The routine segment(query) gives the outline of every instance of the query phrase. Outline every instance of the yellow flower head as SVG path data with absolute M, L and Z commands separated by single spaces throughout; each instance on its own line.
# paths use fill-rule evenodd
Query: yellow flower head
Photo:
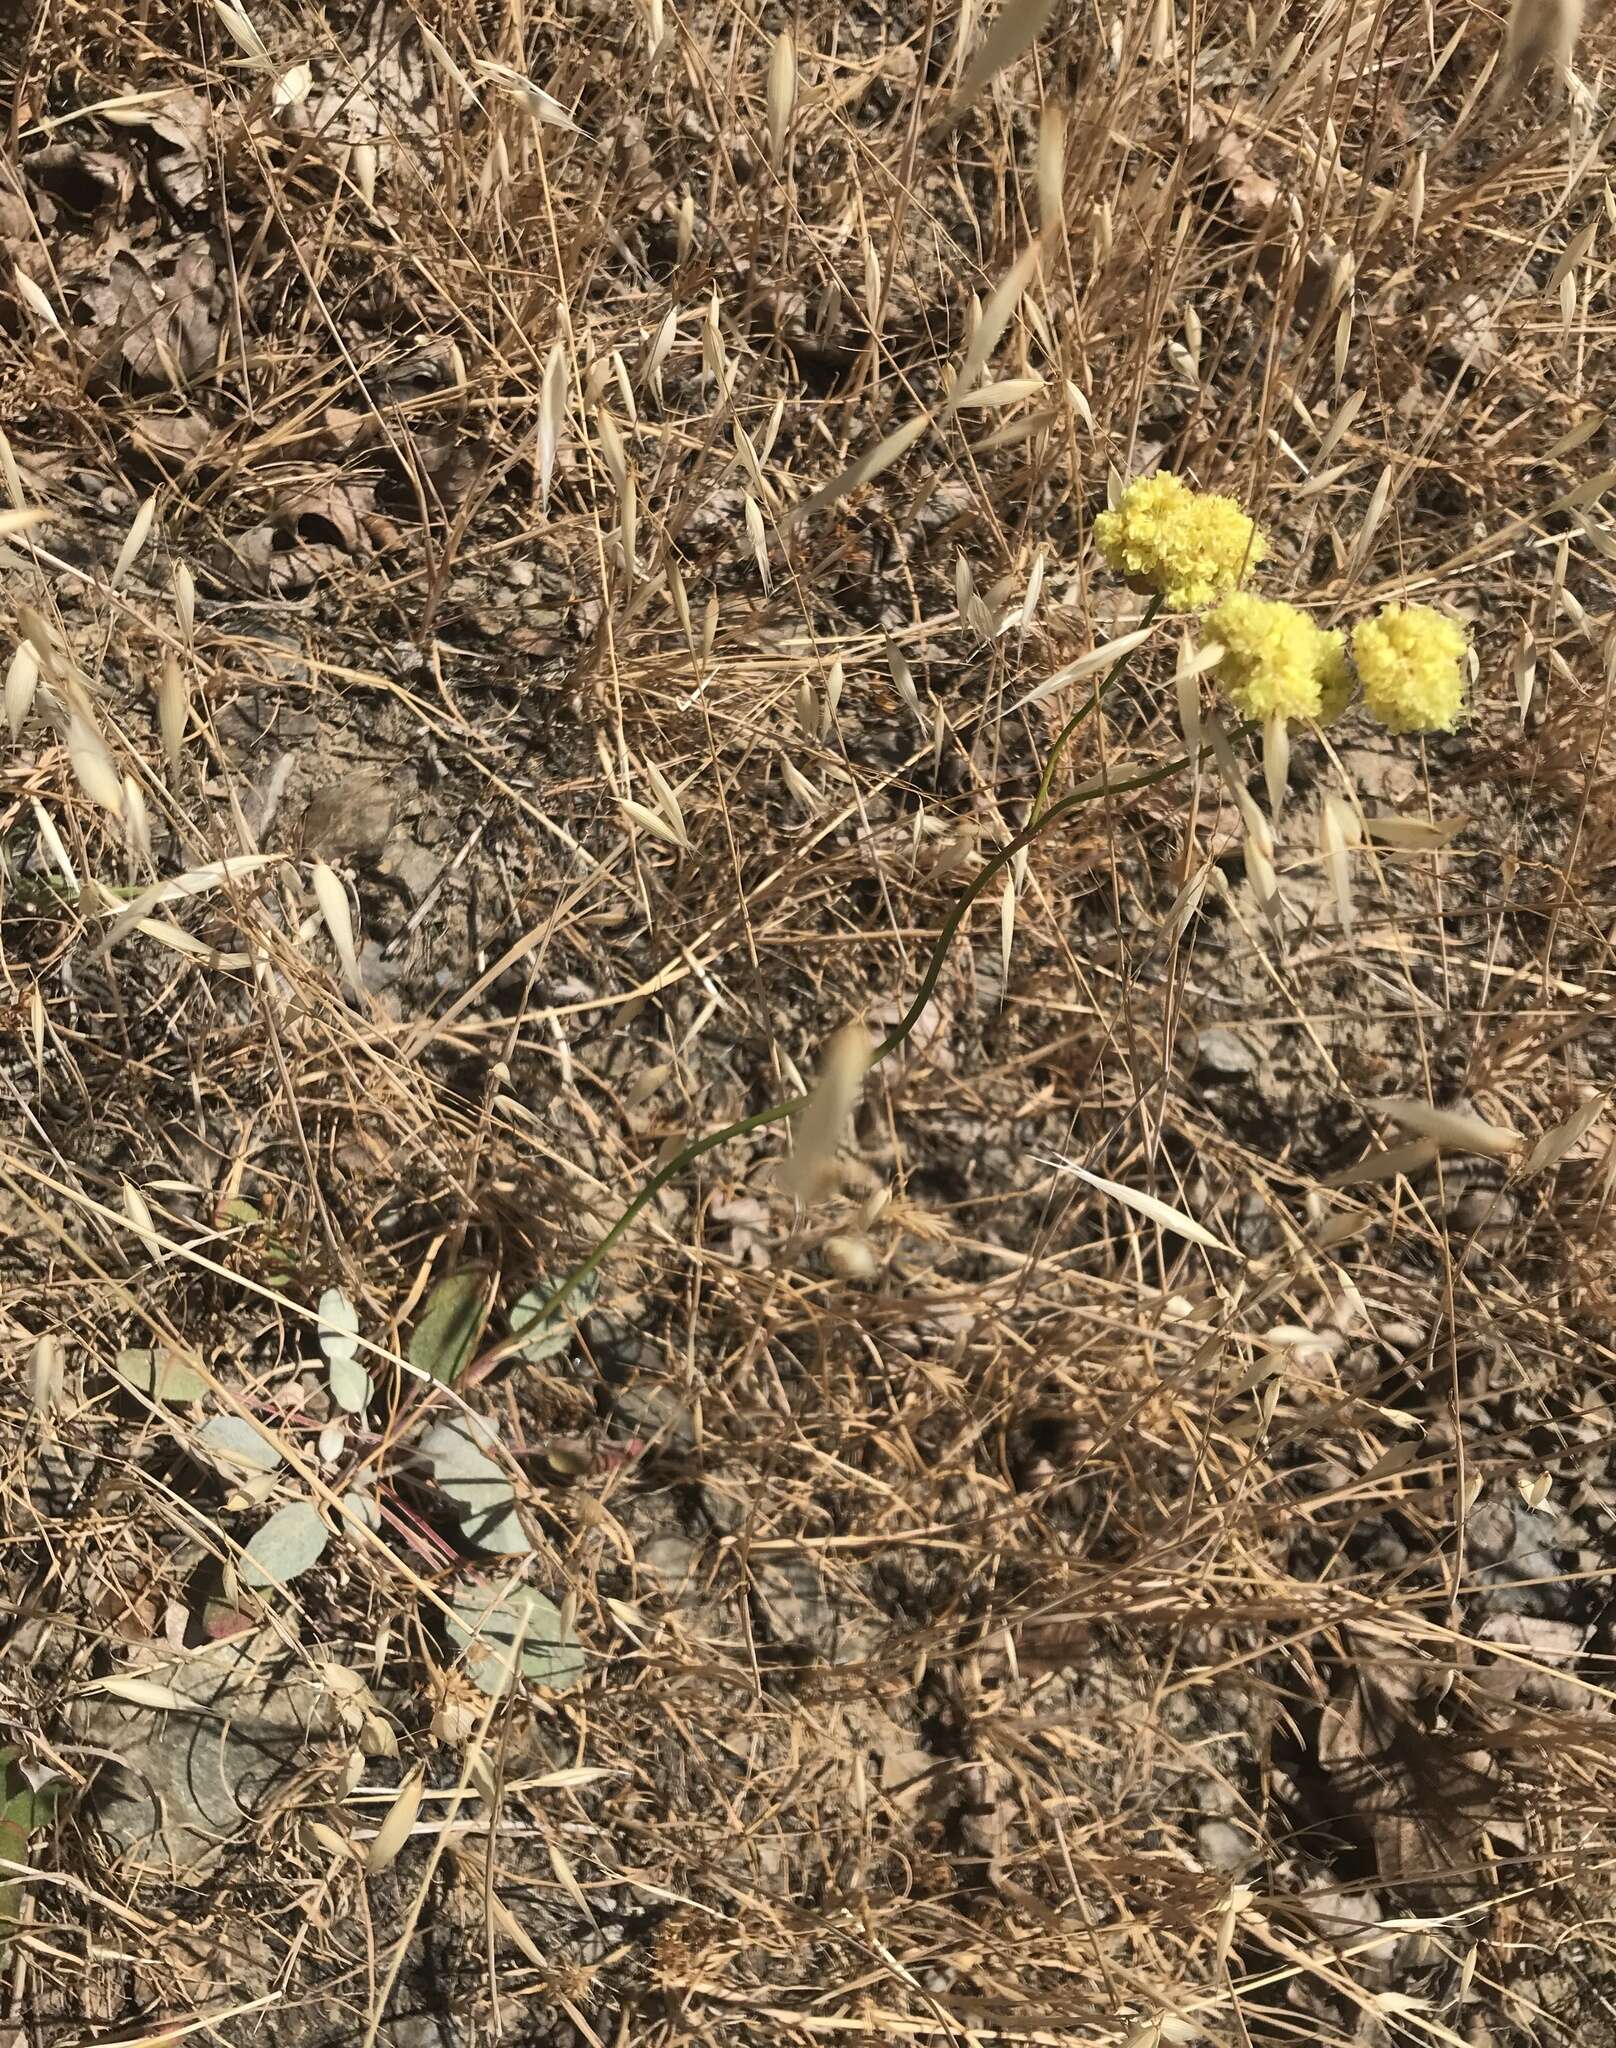
M 1116 510 L 1102 513 L 1095 522 L 1095 540 L 1109 567 L 1135 584 L 1160 594 L 1171 611 L 1199 610 L 1233 591 L 1267 552 L 1263 537 L 1231 498 L 1195 491 L 1170 472 L 1159 472 L 1130 484 Z
M 1462 709 L 1468 640 L 1464 628 L 1431 606 L 1385 607 L 1377 618 L 1360 623 L 1354 631 L 1353 652 L 1369 710 L 1394 733 L 1453 730 Z
M 1207 631 L 1225 649 L 1216 667 L 1217 681 L 1243 718 L 1262 720 L 1276 714 L 1288 720 L 1333 716 L 1341 709 L 1350 688 L 1341 634 L 1323 631 L 1308 614 L 1290 604 L 1235 591 L 1207 619 Z

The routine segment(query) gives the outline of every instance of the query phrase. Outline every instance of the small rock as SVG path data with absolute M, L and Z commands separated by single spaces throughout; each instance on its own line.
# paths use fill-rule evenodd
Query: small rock
M 769 1558 L 752 1566 L 753 1602 L 772 1639 L 780 1645 L 808 1652 L 823 1661 L 845 1664 L 867 1657 L 875 1646 L 876 1634 L 867 1621 L 832 1598 L 818 1563 L 806 1553 Z
M 1380 1924 L 1383 1914 L 1377 1894 L 1369 1891 L 1357 1892 L 1340 1887 L 1322 1886 L 1305 1894 L 1300 1902 L 1325 1935 L 1336 1942 L 1352 1942 Z
M 829 1658 L 836 1636 L 836 1617 L 825 1592 L 823 1578 L 816 1564 L 804 1555 L 756 1564 L 752 1573 L 754 1592 L 774 1641 L 783 1645 L 810 1650 Z
M 255 668 L 276 680 L 296 685 L 307 685 L 310 680 L 305 648 L 300 641 L 288 635 L 267 631 L 246 635 L 240 646 L 239 657 L 246 667 Z
M 386 2022 L 378 2032 L 377 2048 L 457 2048 L 463 2037 L 448 2015 L 428 2012 L 396 2016 Z
M 1469 1234 L 1501 1232 L 1515 1222 L 1518 1211 L 1515 1197 L 1505 1188 L 1473 1187 L 1465 1191 L 1454 1205 L 1452 1212 L 1454 1225 L 1459 1231 Z
M 1383 1526 L 1377 1529 L 1366 1545 L 1360 1562 L 1364 1567 L 1385 1572 L 1399 1571 L 1407 1565 L 1410 1555 L 1409 1546 L 1400 1539 L 1392 1529 Z
M 308 1763 L 315 1746 L 341 1735 L 340 1705 L 330 1691 L 268 1630 L 244 1637 L 239 1635 L 143 1668 L 138 1675 L 195 1702 L 195 1713 L 134 1705 L 107 1695 L 79 1700 L 72 1715 L 75 1740 L 103 1754 L 90 1793 L 90 1809 L 113 1849 L 133 1869 L 150 1870 L 177 1881 L 201 1879 L 230 1840 L 252 1826 Z
M 747 1520 L 748 1508 L 746 1500 L 738 1493 L 708 1481 L 701 1481 L 697 1489 L 702 1511 L 714 1530 L 720 1534 L 731 1535 L 739 1531 Z
M 303 810 L 300 841 L 308 852 L 329 856 L 369 858 L 378 855 L 386 845 L 398 813 L 398 783 L 369 768 L 352 771 L 317 791 Z
M 1553 1517 L 1532 1511 L 1522 1503 L 1506 1500 L 1477 1502 L 1465 1520 L 1466 1545 L 1476 1578 L 1493 1589 L 1513 1581 L 1552 1582 L 1559 1576 L 1560 1567 L 1554 1551 L 1558 1527 Z M 1514 1605 L 1494 1592 L 1489 1603 L 1495 1607 Z M 1539 1589 L 1523 1587 L 1522 1592 L 1553 1590 L 1547 1582 Z
M 1465 1542 L 1472 1564 L 1496 1564 L 1510 1554 L 1515 1542 L 1515 1513 L 1511 1503 L 1501 1500 L 1476 1502 L 1470 1509 L 1464 1524 Z
M 663 1446 L 681 1449 L 692 1448 L 695 1438 L 694 1421 L 690 1409 L 669 1386 L 641 1381 L 620 1391 L 615 1397 L 612 1414 L 613 1434 L 619 1436 L 626 1434 L 657 1440 Z
M 653 1538 L 642 1546 L 637 1555 L 637 1563 L 662 1581 L 674 1597 L 683 1592 L 695 1571 L 701 1547 L 689 1538 L 671 1533 Z
M 389 846 L 380 864 L 383 871 L 397 880 L 408 892 L 414 902 L 419 903 L 440 876 L 445 865 L 443 858 L 415 840 L 400 835 L 401 843 L 396 842 Z
M 1258 1067 L 1259 1057 L 1255 1048 L 1234 1032 L 1220 1027 L 1215 1027 L 1200 1031 L 1196 1051 L 1196 1074 L 1222 1079 L 1238 1079 L 1250 1076 Z
M 1196 1830 L 1196 1844 L 1201 1863 L 1208 1871 L 1238 1872 L 1249 1866 L 1255 1859 L 1255 1847 L 1249 1836 L 1226 1820 L 1214 1819 L 1202 1823 Z
M 600 1372 L 612 1377 L 625 1377 L 637 1368 L 656 1368 L 662 1364 L 661 1350 L 656 1338 L 645 1330 L 637 1319 L 616 1310 L 595 1310 L 583 1319 L 581 1328 L 585 1346 Z

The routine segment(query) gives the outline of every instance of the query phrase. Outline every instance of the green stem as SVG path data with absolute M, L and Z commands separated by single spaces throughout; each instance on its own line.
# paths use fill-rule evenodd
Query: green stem
M 1103 696 L 1119 678 L 1133 650 L 1129 650 L 1118 657 L 1102 681 L 1097 684 L 1088 699 L 1070 716 L 1052 744 L 1042 772 L 1031 815 L 1036 820 L 1043 810 L 1056 765 L 1075 731 L 1098 706 Z M 1141 630 L 1153 624 L 1162 607 L 1163 597 L 1159 594 L 1152 597 L 1141 621 Z
M 996 876 L 1046 828 L 1079 807 L 1106 797 L 1125 795 L 1163 781 L 1191 762 L 1186 754 L 1127 780 L 1073 791 L 1039 815 L 1035 813 L 1024 828 L 1000 849 L 961 893 L 938 934 L 920 984 L 906 1013 L 872 1053 L 872 1068 L 898 1050 L 912 1033 L 935 989 L 953 939 L 970 910 Z M 597 1246 L 549 1295 L 526 1331 L 554 1316 L 580 1285 L 593 1274 L 657 1193 L 694 1161 L 732 1139 L 783 1121 L 805 1105 L 807 1098 L 800 1095 L 721 1127 L 689 1142 L 650 1176 Z M 523 1338 L 508 1338 L 477 1362 L 476 1376 L 480 1378 L 499 1360 L 520 1351 Z

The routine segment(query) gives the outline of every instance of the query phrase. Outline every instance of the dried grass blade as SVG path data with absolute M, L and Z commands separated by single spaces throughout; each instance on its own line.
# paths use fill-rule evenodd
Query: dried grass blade
M 1522 1133 L 1461 1112 L 1441 1109 L 1412 1098 L 1394 1098 L 1374 1103 L 1373 1108 L 1405 1129 L 1437 1144 L 1440 1148 L 1502 1159 L 1510 1158 L 1525 1145 Z
M 1017 60 L 1034 43 L 1054 12 L 1054 0 L 1006 0 L 963 76 L 948 114 L 950 122 L 956 121 L 996 73 Z
M 1127 1208 L 1205 1248 L 1238 1257 L 1238 1251 L 1185 1212 L 1152 1195 L 1105 1178 L 1071 1161 L 1042 1155 L 1033 1155 L 1042 1163 L 1073 1176 Z
M 1534 1142 L 1521 1166 L 1522 1176 L 1531 1176 L 1555 1166 L 1581 1143 L 1608 1107 L 1608 1097 L 1599 1093 L 1585 1103 L 1568 1118 L 1544 1133 Z
M 907 422 L 848 464 L 838 476 L 782 515 L 779 524 L 796 523 L 806 519 L 883 473 L 912 448 L 932 423 L 930 414 L 922 414 Z
M 951 390 L 939 413 L 939 423 L 947 420 L 974 386 L 1005 329 L 1031 278 L 1038 262 L 1039 244 L 1035 241 L 1025 249 L 994 291 L 984 309 Z

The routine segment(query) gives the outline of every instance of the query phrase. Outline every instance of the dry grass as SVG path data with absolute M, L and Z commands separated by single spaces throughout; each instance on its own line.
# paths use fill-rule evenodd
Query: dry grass
M 7 1955 L 6 2024 L 28 2041 L 573 2042 L 1549 2043 L 1607 2038 L 1615 2020 L 1611 1126 L 1595 1119 L 1546 1164 L 1524 1152 L 1609 1080 L 1614 355 L 1602 17 L 1584 28 L 1573 77 L 1490 86 L 1506 25 L 1469 7 L 779 12 L 382 4 L 229 10 L 40 0 L 0 59 L 12 121 L 0 216 L 7 491 L 46 518 L 0 538 L 18 730 L 0 765 L 0 1342 L 6 1358 L 6 1736 L 56 1779 Z M 1141 619 L 1087 539 L 1108 484 L 1158 461 L 1245 501 L 1274 536 L 1266 583 L 1340 624 L 1391 595 L 1447 604 L 1473 625 L 1476 711 L 1458 737 L 1392 742 L 1361 717 L 1294 740 L 1271 919 L 1252 887 L 1245 817 L 1211 758 L 1117 795 L 1182 752 L 1177 627 L 1160 628 L 1073 737 L 1051 793 L 1110 779 L 991 877 L 905 1042 L 869 1074 L 826 1191 L 796 1208 L 768 1113 L 809 1086 L 837 1026 L 894 1032 L 960 893 L 1027 824 L 1052 741 L 1093 681 L 1023 704 L 1036 685 Z M 97 1815 L 110 1763 L 82 1703 L 156 1667 L 247 1621 L 316 1695 L 333 1663 L 357 1674 L 199 1887 L 121 1862 Z M 584 1682 L 491 1703 L 459 1671 L 443 1620 L 479 1562 L 410 1458 L 426 1424 L 464 1404 L 492 1422 L 533 1549 L 523 1575 L 577 1619 Z M 739 1119 L 754 1127 L 671 1175 L 612 1251 L 572 1347 L 536 1366 L 511 1355 L 503 1312 L 573 1269 L 680 1144 Z M 482 1274 L 496 1316 L 456 1395 L 405 1369 L 428 1291 L 456 1270 Z M 299 1499 L 334 1531 L 321 1563 L 268 1600 L 235 1582 L 265 1509 Z M 377 1399 L 339 1431 L 312 1356 L 326 1287 L 355 1302 Z M 1522 1134 L 1484 1158 L 1442 1140 L 1378 1173 L 1364 1155 L 1421 1139 L 1375 1106 L 1397 1097 Z M 267 1430 L 284 1463 L 257 1487 L 221 1478 L 200 1434 L 220 1414 Z M 197 1401 L 153 1401 L 110 1370 L 123 1346 L 169 1348 L 206 1382 Z M 342 1504 L 361 1469 L 382 1503 L 374 1532 Z M 1259 754 L 1240 740 L 1245 811 L 1267 803 Z

